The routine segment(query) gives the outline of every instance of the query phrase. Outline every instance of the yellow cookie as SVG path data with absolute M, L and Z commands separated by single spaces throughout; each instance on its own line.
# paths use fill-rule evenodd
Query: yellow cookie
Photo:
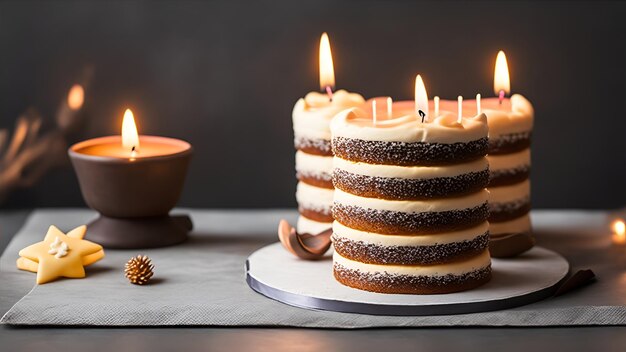
M 85 277 L 85 273 L 83 265 L 83 257 L 94 254 L 102 250 L 102 246 L 81 238 L 70 237 L 54 226 L 51 225 L 43 241 L 34 244 L 23 249 L 19 253 L 20 256 L 38 263 L 36 283 L 42 284 L 56 279 L 60 277 L 77 278 L 81 278 Z M 80 237 L 80 230 L 77 230 L 78 236 Z
M 30 259 L 22 257 L 19 257 L 16 262 L 18 269 L 22 270 L 29 271 L 36 273 L 38 268 L 38 263 Z M 93 254 L 85 256 L 82 259 L 83 266 L 87 266 L 92 264 L 100 260 L 105 257 L 104 249 Z

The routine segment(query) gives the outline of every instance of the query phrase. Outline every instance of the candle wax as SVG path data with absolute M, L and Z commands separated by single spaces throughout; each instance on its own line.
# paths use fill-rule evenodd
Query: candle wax
M 161 156 L 173 155 L 184 151 L 190 148 L 189 144 L 181 140 L 163 137 L 149 136 L 139 136 L 139 149 L 134 154 L 130 149 L 122 147 L 122 141 L 120 136 L 110 136 L 87 140 L 76 145 L 75 152 L 93 156 L 119 158 L 130 158 L 137 159 Z

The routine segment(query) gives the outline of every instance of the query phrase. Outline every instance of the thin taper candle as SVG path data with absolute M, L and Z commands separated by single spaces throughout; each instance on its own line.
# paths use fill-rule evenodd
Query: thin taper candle
M 392 106 L 393 102 L 391 97 L 388 97 L 387 100 L 387 117 L 390 118 L 392 117 Z
M 481 114 L 481 94 L 479 93 L 477 94 L 476 95 L 476 101 L 477 111 L 477 115 Z
M 435 118 L 439 116 L 439 102 L 440 98 L 437 96 L 435 96 L 434 99 L 434 116 Z
M 377 122 L 377 107 L 376 100 L 373 100 L 372 103 L 372 111 L 373 125 L 376 126 Z
M 463 98 L 462 96 L 458 96 L 457 100 L 458 102 L 458 115 L 457 122 L 460 123 L 462 122 L 462 106 Z

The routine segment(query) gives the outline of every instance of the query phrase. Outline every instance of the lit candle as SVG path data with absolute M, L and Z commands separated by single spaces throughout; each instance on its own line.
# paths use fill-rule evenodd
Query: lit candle
M 463 98 L 462 96 L 458 96 L 457 101 L 457 107 L 458 111 L 457 118 L 457 122 L 461 124 L 463 115 L 462 117 L 463 108 L 462 103 L 463 105 Z
M 84 90 L 82 86 L 78 84 L 74 84 L 76 85 L 72 86 L 68 94 L 67 100 L 67 104 L 70 109 L 75 111 L 81 108 L 83 104 L 84 100 Z
M 101 137 L 80 142 L 70 147 L 69 155 L 77 175 L 83 196 L 88 206 L 98 211 L 101 216 L 90 224 L 88 238 L 106 247 L 119 248 L 138 248 L 157 247 L 175 244 L 185 240 L 191 224 L 189 218 L 171 217 L 167 214 L 175 205 L 181 193 L 192 152 L 192 145 L 182 140 L 156 136 L 139 135 L 132 111 L 126 110 L 124 116 L 120 135 Z
M 476 96 L 476 104 L 477 114 L 481 114 L 482 111 L 481 106 L 481 95 L 479 92 Z
M 164 137 L 141 135 L 138 134 L 132 111 L 128 108 L 124 114 L 121 131 L 121 135 L 96 138 L 78 143 L 72 147 L 77 153 L 104 158 L 118 158 L 127 159 L 133 161 L 137 159 L 159 157 L 176 154 L 186 151 L 192 147 L 187 142 L 176 139 Z
M 435 118 L 439 116 L 439 106 L 440 100 L 439 96 L 435 96 L 433 100 L 434 100 L 434 116 Z
M 501 105 L 506 94 L 510 94 L 510 77 L 505 53 L 501 50 L 497 55 L 495 67 L 494 72 L 494 91 L 499 100 L 499 104 Z
M 624 221 L 620 219 L 617 220 L 616 220 L 612 223 L 611 227 L 613 231 L 612 240 L 614 244 L 621 245 L 626 245 L 626 225 Z
M 388 97 L 387 100 L 387 118 L 391 118 L 392 116 L 393 110 L 393 101 L 391 97 Z
M 423 122 L 428 121 L 428 114 L 429 110 L 428 101 L 428 97 L 426 89 L 423 81 L 421 75 L 417 74 L 415 82 L 415 111 L 416 115 L 421 116 Z
M 320 87 L 321 91 L 326 92 L 330 100 L 332 101 L 333 94 L 332 91 L 335 87 L 335 83 L 334 68 L 329 38 L 325 31 L 320 38 L 320 44 L 319 49 Z

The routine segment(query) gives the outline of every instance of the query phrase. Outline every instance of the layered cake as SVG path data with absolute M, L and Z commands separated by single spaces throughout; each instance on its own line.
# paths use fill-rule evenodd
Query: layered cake
M 490 202 L 490 233 L 493 239 L 515 234 L 522 234 L 532 237 L 531 224 L 529 213 L 531 207 L 530 202 L 530 183 L 529 179 L 531 162 L 530 157 L 531 134 L 533 126 L 534 110 L 529 101 L 520 95 L 515 94 L 509 99 L 504 99 L 500 105 L 497 98 L 484 99 L 482 103 L 483 111 L 487 116 L 489 125 L 489 153 L 488 157 L 491 173 L 491 179 L 488 187 L 491 195 Z
M 489 206 L 490 214 L 489 220 L 490 226 L 490 235 L 493 240 L 503 239 L 509 236 L 521 234 L 530 238 L 531 245 L 505 249 L 501 251 L 492 251 L 492 256 L 499 257 L 517 255 L 531 247 L 533 239 L 529 214 L 531 208 L 530 199 L 530 183 L 529 179 L 531 163 L 530 143 L 533 125 L 534 110 L 529 101 L 521 95 L 515 94 L 509 99 L 503 98 L 501 104 L 498 98 L 481 99 L 481 110 L 487 117 L 489 128 L 489 150 L 487 158 L 489 162 L 490 174 L 490 180 L 488 188 L 490 192 Z M 469 112 L 477 109 L 475 100 L 464 101 L 464 111 Z M 457 101 L 441 101 L 441 108 L 449 110 L 456 107 Z
M 296 197 L 300 214 L 297 225 L 297 232 L 302 233 L 317 234 L 330 228 L 333 220 L 331 210 L 334 188 L 332 182 L 332 161 L 331 138 L 329 125 L 332 118 L 341 111 L 361 104 L 365 101 L 359 94 L 351 93 L 344 90 L 340 90 L 332 94 L 332 101 L 328 95 L 315 92 L 311 92 L 297 102 L 293 110 L 294 143 L 296 150 L 296 175 L 299 181 L 297 186 Z
M 489 253 L 488 192 L 485 188 L 489 179 L 488 161 L 485 157 L 488 147 L 486 115 L 464 118 L 458 123 L 456 115 L 445 113 L 422 124 L 421 118 L 413 113 L 392 115 L 388 118 L 374 123 L 370 112 L 361 107 L 339 113 L 333 120 L 331 126 L 334 157 L 333 183 L 336 188 L 332 212 L 334 217 L 332 241 L 335 249 L 333 257 L 334 276 L 342 284 L 363 290 L 384 293 L 421 294 L 449 293 L 474 288 L 488 281 L 491 276 L 491 262 Z

